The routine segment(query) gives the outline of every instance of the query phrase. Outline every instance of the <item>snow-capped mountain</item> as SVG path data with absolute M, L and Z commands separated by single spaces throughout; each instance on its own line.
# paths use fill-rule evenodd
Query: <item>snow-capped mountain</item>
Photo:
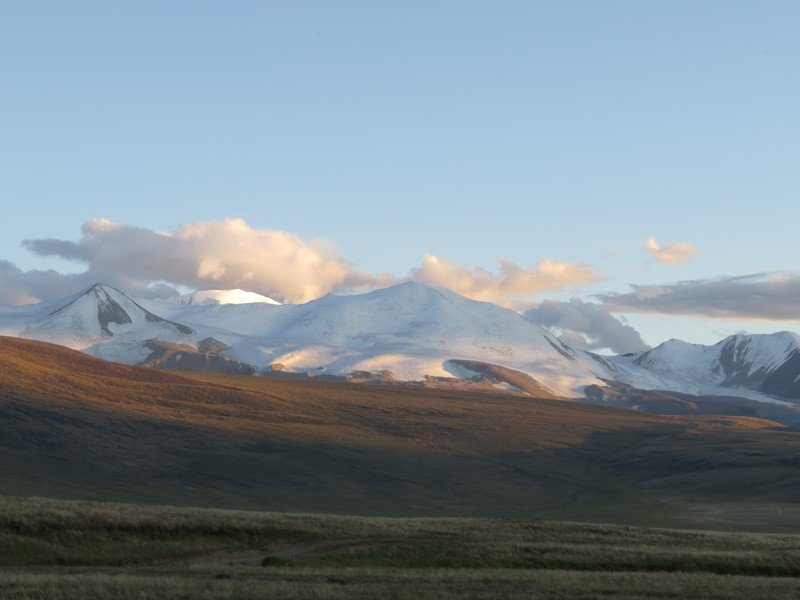
M 800 337 L 791 333 L 732 336 L 710 347 L 672 340 L 643 353 L 605 358 L 569 346 L 516 312 L 489 303 L 470 300 L 444 288 L 409 282 L 358 295 L 329 295 L 301 305 L 282 305 L 264 297 L 235 290 L 198 292 L 176 300 L 158 301 L 134 300 L 110 286 L 99 284 L 61 301 L 20 307 L 0 307 L 0 334 L 54 342 L 114 361 L 163 367 L 286 376 L 346 377 L 361 380 L 480 384 L 517 392 L 637 406 L 637 390 L 654 390 L 701 396 L 729 397 L 786 404 L 800 398 Z
M 557 395 L 571 395 L 583 385 L 601 382 L 595 372 L 603 367 L 589 355 L 569 348 L 548 332 L 515 312 L 489 303 L 473 301 L 443 288 L 409 282 L 359 295 L 331 295 L 300 305 L 169 305 L 147 304 L 151 309 L 231 346 L 225 355 L 261 369 L 272 366 L 284 372 L 343 374 L 366 371 L 374 373 L 390 371 L 393 378 L 402 381 L 418 381 L 426 378 L 464 376 L 463 368 L 449 361 L 470 360 L 498 364 L 530 374 L 541 384 Z
M 481 364 L 498 365 L 530 375 L 551 396 L 576 396 L 585 385 L 602 383 L 605 368 L 589 354 L 566 346 L 548 332 L 517 313 L 489 303 L 473 301 L 445 289 L 417 283 L 405 283 L 361 295 L 329 295 L 302 305 L 281 305 L 264 301 L 231 304 L 209 301 L 182 302 L 133 300 L 114 288 L 100 284 L 59 302 L 0 310 L 0 333 L 54 342 L 103 358 L 131 364 L 157 364 L 152 353 L 169 348 L 175 362 L 210 364 L 211 361 L 186 360 L 187 348 L 196 348 L 199 353 L 219 355 L 236 362 L 238 368 L 249 364 L 255 372 L 339 376 L 369 372 L 398 381 L 421 381 L 427 378 L 472 379 L 481 374 L 464 366 L 468 364 L 483 372 Z
M 163 339 L 172 341 L 193 342 L 197 339 L 196 332 L 188 326 L 165 319 L 151 312 L 120 291 L 108 285 L 97 284 L 79 293 L 60 301 L 16 307 L 0 307 L 0 334 L 51 342 L 83 351 L 100 358 L 135 364 L 146 358 L 147 352 L 141 343 L 147 339 Z
M 609 362 L 615 367 L 614 377 L 637 387 L 648 389 L 667 389 L 696 394 L 708 393 L 715 388 L 723 388 L 731 392 L 753 391 L 785 398 L 800 399 L 800 335 L 785 331 L 772 334 L 733 335 L 711 346 L 691 344 L 678 340 L 672 339 L 650 350 L 638 354 L 611 358 Z

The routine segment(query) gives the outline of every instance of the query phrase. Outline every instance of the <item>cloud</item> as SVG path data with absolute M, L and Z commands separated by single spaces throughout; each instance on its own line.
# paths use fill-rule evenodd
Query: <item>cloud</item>
M 0 305 L 20 305 L 36 303 L 44 299 L 49 299 L 70 294 L 83 286 L 79 276 L 71 275 L 63 275 L 53 270 L 37 270 L 23 271 L 10 262 L 0 259 Z
M 13 304 L 58 299 L 97 282 L 107 283 L 138 297 L 163 297 L 177 293 L 176 287 L 199 289 L 223 289 L 240 288 L 294 303 L 305 302 L 331 292 L 361 291 L 398 282 L 392 275 L 363 273 L 338 254 L 335 244 L 326 240 L 305 240 L 290 232 L 253 228 L 240 218 L 185 224 L 171 231 L 157 231 L 102 219 L 88 220 L 82 227 L 82 237 L 76 241 L 57 239 L 28 239 L 23 242 L 24 248 L 41 257 L 56 257 L 85 265 L 84 272 L 66 276 L 55 271 L 22 271 L 10 263 L 3 263 L 0 272 L 0 303 Z M 511 305 L 534 294 L 555 291 L 598 281 L 601 275 L 589 265 L 542 260 L 535 267 L 523 268 L 508 260 L 500 260 L 498 274 L 478 268 L 472 270 L 426 253 L 420 267 L 411 270 L 407 278 L 444 286 L 471 298 Z
M 339 256 L 333 243 L 322 240 L 305 241 L 295 234 L 276 230 L 253 229 L 242 218 L 192 223 L 168 232 L 160 232 L 95 218 L 82 226 L 83 238 L 77 242 L 54 239 L 31 239 L 24 242 L 25 248 L 40 256 L 54 256 L 83 263 L 88 268 L 84 274 L 67 280 L 74 284 L 98 281 L 107 282 L 131 293 L 142 295 L 169 293 L 164 283 L 201 289 L 216 288 L 242 288 L 292 302 L 304 302 L 334 291 L 365 288 L 391 283 L 394 279 L 384 274 L 375 276 L 357 272 L 350 263 Z M 26 293 L 44 299 L 51 299 L 55 294 L 41 285 L 37 292 L 17 292 L 16 297 L 23 297 Z M 25 276 L 15 275 L 19 281 L 42 276 L 31 273 Z M 57 280 L 58 273 L 52 272 L 48 279 Z M 161 288 L 150 286 L 155 282 L 161 282 Z
M 416 281 L 437 284 L 473 299 L 493 302 L 506 305 L 514 304 L 517 299 L 540 293 L 560 290 L 570 287 L 576 287 L 600 281 L 602 277 L 597 270 L 583 263 L 574 264 L 542 259 L 535 267 L 523 268 L 508 260 L 499 260 L 500 272 L 496 274 L 481 268 L 468 269 L 431 254 L 425 254 L 422 266 L 411 270 L 410 278 Z
M 686 315 L 725 319 L 751 319 L 780 321 L 787 320 L 800 320 L 800 273 L 762 273 L 733 277 L 684 281 L 667 285 L 630 285 L 631 292 L 602 294 L 595 296 L 612 310 L 654 314 Z
M 650 348 L 642 339 L 637 330 L 610 314 L 606 308 L 598 304 L 585 302 L 573 297 L 569 302 L 547 300 L 523 313 L 527 318 L 544 327 L 555 330 L 559 334 L 559 338 L 567 344 L 591 350 L 608 349 L 620 354 L 643 351 Z
M 687 242 L 681 242 L 665 246 L 661 246 L 653 236 L 646 240 L 645 246 L 657 261 L 664 264 L 684 264 L 690 261 L 698 251 L 696 247 Z
M 175 288 L 163 282 L 144 281 L 132 278 L 123 273 L 110 273 L 102 275 L 88 271 L 75 274 L 63 274 L 54 270 L 33 270 L 23 271 L 9 261 L 0 260 L 0 305 L 24 305 L 63 298 L 99 282 L 107 283 L 138 298 L 164 298 L 180 294 Z

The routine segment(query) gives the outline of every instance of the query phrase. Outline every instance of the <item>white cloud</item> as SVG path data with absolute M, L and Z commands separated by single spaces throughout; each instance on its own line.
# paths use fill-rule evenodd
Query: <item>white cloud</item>
M 242 218 L 192 223 L 168 232 L 160 232 L 94 218 L 83 225 L 83 238 L 77 242 L 49 239 L 25 240 L 24 246 L 39 256 L 54 256 L 86 263 L 88 279 L 124 285 L 124 289 L 135 292 L 151 282 L 162 281 L 193 288 L 242 288 L 292 302 L 304 302 L 336 290 L 354 289 L 391 283 L 392 278 L 386 275 L 375 276 L 356 272 L 352 264 L 340 257 L 332 243 L 322 240 L 305 241 L 295 234 L 276 230 L 253 229 Z
M 655 237 L 651 237 L 646 240 L 645 246 L 657 261 L 664 264 L 684 264 L 690 261 L 699 250 L 689 242 L 681 242 L 665 246 L 661 246 L 657 241 Z
M 542 259 L 535 267 L 523 268 L 508 260 L 499 259 L 500 273 L 493 273 L 481 268 L 470 269 L 430 254 L 425 254 L 422 266 L 411 270 L 411 276 L 413 280 L 441 285 L 470 298 L 506 305 L 513 305 L 520 299 L 536 294 L 561 290 L 567 288 L 580 286 L 596 282 L 603 279 L 598 271 L 584 263 L 573 264 Z
M 290 232 L 253 228 L 240 218 L 186 224 L 171 231 L 158 231 L 100 219 L 88 220 L 82 227 L 83 237 L 77 241 L 57 239 L 29 239 L 22 244 L 38 256 L 64 258 L 85 265 L 85 271 L 74 275 L 63 275 L 55 271 L 21 271 L 9 262 L 0 267 L 0 302 L 13 304 L 60 298 L 97 282 L 108 283 L 135 296 L 160 297 L 176 293 L 174 286 L 198 289 L 224 289 L 241 288 L 281 300 L 298 303 L 317 298 L 327 293 L 366 290 L 395 283 L 397 279 L 390 275 L 358 272 L 351 263 L 340 256 L 335 245 L 327 240 L 304 240 Z M 441 285 L 471 298 L 513 306 L 532 295 L 585 285 L 601 279 L 600 273 L 588 265 L 542 260 L 535 267 L 523 268 L 508 260 L 499 260 L 499 273 L 479 268 L 470 269 L 426 253 L 421 266 L 410 271 L 409 279 Z

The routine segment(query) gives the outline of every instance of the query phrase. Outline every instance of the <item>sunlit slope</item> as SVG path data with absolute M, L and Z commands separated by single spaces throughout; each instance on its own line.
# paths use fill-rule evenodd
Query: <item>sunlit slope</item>
M 477 302 L 443 288 L 410 282 L 362 294 L 326 296 L 301 305 L 274 306 L 262 304 L 203 306 L 150 303 L 152 310 L 223 341 L 233 347 L 225 353 L 232 358 L 263 368 L 276 364 L 289 371 L 318 373 L 321 367 L 328 374 L 347 375 L 355 371 L 391 372 L 395 379 L 418 382 L 429 376 L 439 377 L 470 376 L 453 367 L 451 360 L 468 360 L 500 365 L 531 374 L 540 384 L 555 394 L 567 396 L 576 395 L 583 384 L 601 383 L 596 373 L 604 373 L 604 366 L 587 355 L 569 348 L 544 329 L 515 312 L 487 302 Z
M 539 516 L 633 522 L 679 522 L 714 519 L 761 523 L 767 518 L 791 526 L 800 496 L 800 436 L 771 422 L 744 418 L 697 418 L 665 417 L 568 402 L 443 390 L 210 375 L 176 375 L 103 362 L 51 344 L 0 337 L 0 493 L 222 506 L 376 514 Z

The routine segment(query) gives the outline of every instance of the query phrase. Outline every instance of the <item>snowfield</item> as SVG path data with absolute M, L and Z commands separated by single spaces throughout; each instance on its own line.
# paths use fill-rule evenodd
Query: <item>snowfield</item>
M 200 290 L 174 298 L 163 301 L 172 303 L 196 305 L 207 305 L 261 303 L 277 305 L 282 303 L 263 295 L 239 289 L 234 289 L 230 290 Z
M 452 377 L 445 364 L 450 359 L 477 360 L 500 364 L 529 373 L 557 394 L 570 395 L 589 383 L 601 383 L 595 371 L 603 369 L 591 357 L 566 347 L 551 334 L 515 312 L 489 303 L 473 301 L 443 288 L 409 282 L 359 295 L 329 295 L 302 305 L 218 305 L 212 306 L 172 305 L 161 310 L 162 315 L 229 344 L 232 348 L 226 355 L 262 368 L 278 362 L 288 370 L 298 372 L 323 370 L 329 374 L 346 375 L 354 371 L 391 371 L 397 379 L 408 381 L 422 380 L 427 376 Z M 152 311 L 161 308 L 160 303 L 148 303 Z

